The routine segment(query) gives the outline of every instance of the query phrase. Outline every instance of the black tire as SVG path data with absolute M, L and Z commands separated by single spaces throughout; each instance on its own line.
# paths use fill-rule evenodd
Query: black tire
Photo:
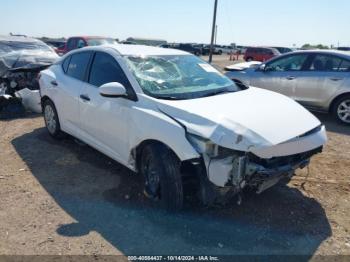
M 49 133 L 53 138 L 58 139 L 63 138 L 64 134 L 61 129 L 56 108 L 52 101 L 48 99 L 45 99 L 43 103 L 43 111 L 45 123 L 47 129 Z M 52 114 L 52 116 L 50 115 L 48 114 Z M 49 122 L 54 121 L 51 123 Z
M 222 50 L 219 50 L 218 53 L 218 55 L 222 55 L 223 54 Z
M 140 172 L 144 178 L 145 182 L 145 192 L 148 197 L 158 200 L 160 200 L 162 206 L 169 211 L 177 211 L 183 208 L 183 188 L 182 179 L 180 171 L 180 161 L 176 155 L 169 149 L 165 146 L 157 144 L 147 145 L 142 151 L 140 162 Z
M 246 60 L 246 62 L 250 62 L 254 60 L 253 59 L 252 57 L 248 57 Z
M 201 54 L 201 52 L 199 51 L 195 51 L 194 54 L 196 56 L 200 56 Z
M 345 95 L 336 100 L 333 106 L 331 111 L 333 116 L 339 123 L 343 124 L 350 125 L 350 102 L 350 95 Z M 345 120 L 344 117 L 342 120 L 342 116 L 345 117 L 345 114 L 348 114 L 348 116 Z M 347 109 L 344 107 L 344 103 L 348 105 Z M 344 111 L 345 109 L 345 112 L 343 113 L 339 113 L 342 111 Z M 346 111 L 346 110 L 349 110 L 349 111 Z

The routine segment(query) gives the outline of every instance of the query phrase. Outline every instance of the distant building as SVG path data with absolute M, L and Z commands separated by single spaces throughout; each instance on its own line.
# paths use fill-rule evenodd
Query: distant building
M 165 44 L 167 44 L 167 42 L 166 40 L 156 39 L 138 38 L 130 37 L 126 39 L 127 42 L 131 42 L 136 44 L 145 45 L 153 46 L 157 46 Z

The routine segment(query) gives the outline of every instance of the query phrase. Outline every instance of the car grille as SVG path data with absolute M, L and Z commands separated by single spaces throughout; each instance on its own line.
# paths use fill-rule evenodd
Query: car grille
M 250 161 L 262 166 L 266 168 L 276 168 L 282 166 L 289 165 L 293 165 L 298 163 L 304 160 L 306 160 L 310 158 L 314 155 L 322 152 L 323 147 L 320 147 L 313 150 L 293 155 L 281 157 L 276 157 L 269 159 L 262 159 L 251 153 L 248 156 Z

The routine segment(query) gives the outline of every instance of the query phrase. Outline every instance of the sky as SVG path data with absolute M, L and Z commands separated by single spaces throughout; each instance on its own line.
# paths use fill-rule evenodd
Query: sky
M 164 39 L 170 42 L 187 42 L 210 43 L 213 14 L 214 0 L 1 0 L 0 35 L 6 35 L 10 33 L 24 34 L 29 36 L 68 37 L 74 35 L 97 35 L 114 37 L 123 40 L 129 37 L 138 37 Z M 217 44 L 259 45 L 300 46 L 306 43 L 331 45 L 350 46 L 350 0 L 345 0 L 219 0 L 217 23 L 218 27 Z

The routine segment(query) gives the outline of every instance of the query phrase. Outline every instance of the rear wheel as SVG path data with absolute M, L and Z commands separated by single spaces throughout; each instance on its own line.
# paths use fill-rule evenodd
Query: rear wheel
M 337 100 L 334 105 L 332 110 L 333 115 L 337 120 L 339 123 L 350 125 L 350 95 L 346 95 Z
M 248 62 L 254 61 L 253 60 L 253 58 L 252 57 L 249 57 L 245 60 Z
M 145 184 L 145 192 L 147 196 L 155 200 L 159 200 L 164 208 L 175 211 L 181 209 L 183 205 L 183 188 L 180 170 L 180 162 L 176 155 L 169 149 L 165 145 L 154 144 L 152 145 L 147 145 L 142 151 L 140 166 L 140 171 L 144 178 Z
M 63 136 L 63 132 L 61 130 L 57 112 L 53 102 L 47 99 L 43 103 L 44 120 L 45 120 L 46 127 L 50 135 L 55 138 L 60 138 Z

